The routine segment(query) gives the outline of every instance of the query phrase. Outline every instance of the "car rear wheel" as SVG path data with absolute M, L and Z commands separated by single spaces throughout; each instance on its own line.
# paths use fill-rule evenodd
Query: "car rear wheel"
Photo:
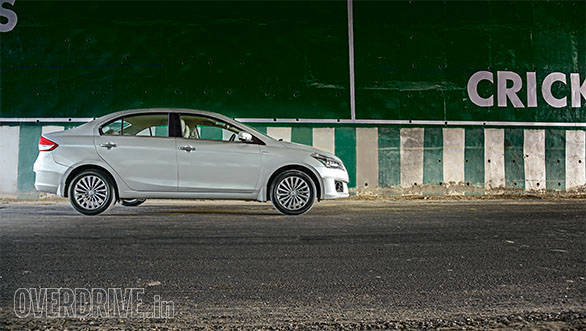
M 76 176 L 72 181 L 69 187 L 69 192 L 68 196 L 71 204 L 75 210 L 85 215 L 97 215 L 107 210 L 113 204 L 114 198 L 114 190 L 107 176 L 102 171 L 96 170 L 85 170 Z
M 289 215 L 297 215 L 305 213 L 311 209 L 315 200 L 315 185 L 309 176 L 303 172 L 298 170 L 288 170 L 278 175 L 273 182 L 271 189 L 271 200 L 275 208 L 281 213 Z
M 123 199 L 120 201 L 123 206 L 135 207 L 140 205 L 146 201 L 146 199 Z

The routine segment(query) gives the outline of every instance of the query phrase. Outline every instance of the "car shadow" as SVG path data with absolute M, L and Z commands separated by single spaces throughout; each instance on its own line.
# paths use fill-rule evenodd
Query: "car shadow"
M 270 207 L 265 206 L 251 207 L 243 208 L 239 206 L 234 208 L 233 206 L 219 206 L 216 208 L 212 208 L 204 206 L 198 207 L 189 206 L 168 208 L 168 206 L 148 206 L 143 207 L 118 207 L 102 216 L 129 216 L 152 215 L 173 215 L 188 214 L 211 215 L 235 215 L 258 216 L 280 216 L 281 214 Z M 123 211 L 122 208 L 128 209 Z

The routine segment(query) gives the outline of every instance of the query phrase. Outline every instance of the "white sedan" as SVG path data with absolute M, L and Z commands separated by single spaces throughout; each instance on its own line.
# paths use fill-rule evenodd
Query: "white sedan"
M 112 113 L 70 130 L 45 134 L 39 140 L 39 155 L 34 165 L 36 189 L 69 198 L 71 205 L 79 212 L 86 215 L 96 215 L 105 211 L 117 201 L 126 206 L 137 206 L 149 198 L 174 199 L 235 199 L 265 201 L 270 200 L 279 212 L 292 215 L 302 214 L 311 209 L 315 200 L 343 198 L 348 196 L 348 174 L 341 160 L 334 155 L 308 146 L 275 140 L 243 124 L 219 114 L 189 109 L 141 109 Z

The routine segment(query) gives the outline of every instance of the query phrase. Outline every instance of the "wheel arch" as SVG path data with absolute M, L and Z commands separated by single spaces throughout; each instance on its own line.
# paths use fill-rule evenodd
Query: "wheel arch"
M 69 172 L 66 178 L 64 186 L 63 195 L 64 197 L 68 197 L 69 192 L 69 186 L 72 180 L 80 173 L 86 170 L 98 170 L 104 173 L 108 178 L 108 179 L 114 188 L 115 194 L 115 199 L 118 200 L 119 195 L 118 186 L 116 181 L 113 175 L 105 168 L 101 166 L 94 164 L 84 164 L 78 166 Z
M 318 175 L 312 170 L 309 167 L 297 164 L 289 164 L 291 165 L 286 165 L 274 170 L 266 184 L 265 190 L 266 192 L 266 201 L 271 201 L 271 187 L 276 177 L 281 173 L 288 170 L 298 170 L 303 172 L 309 176 L 314 183 L 316 190 L 316 196 L 319 202 L 322 197 L 322 184 L 320 180 Z

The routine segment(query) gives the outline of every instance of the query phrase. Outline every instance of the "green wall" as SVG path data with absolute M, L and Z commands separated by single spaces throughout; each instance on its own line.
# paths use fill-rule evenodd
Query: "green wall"
M 456 1 L 436 2 L 413 1 L 409 2 L 356 2 L 354 6 L 355 27 L 356 83 L 357 111 L 362 118 L 376 119 L 439 120 L 584 122 L 586 118 L 586 103 L 582 102 L 582 108 L 551 108 L 541 96 L 540 83 L 547 74 L 558 71 L 567 74 L 568 86 L 558 83 L 553 86 L 553 94 L 559 97 L 569 96 L 569 73 L 580 73 L 582 82 L 586 77 L 586 2 L 504 1 Z M 469 100 L 466 88 L 469 77 L 476 71 L 491 71 L 496 76 L 496 71 L 514 71 L 523 78 L 523 87 L 518 94 L 526 107 L 526 72 L 537 72 L 538 107 L 522 108 L 478 107 Z M 479 86 L 480 94 L 486 96 L 493 94 L 497 103 L 495 84 L 483 83 Z
M 94 117 L 122 109 L 146 107 L 185 107 L 211 110 L 235 117 L 292 118 L 350 118 L 347 6 L 345 1 L 319 2 L 77 1 L 17 1 L 12 8 L 19 16 L 15 30 L 0 34 L 0 117 Z M 554 83 L 553 95 L 569 96 L 569 73 L 579 73 L 581 82 L 586 79 L 586 1 L 446 1 L 406 1 L 372 2 L 354 1 L 354 35 L 357 119 L 368 119 L 584 122 L 586 118 L 586 99 L 580 108 L 552 108 L 538 92 L 538 107 L 520 108 L 478 107 L 469 100 L 465 86 L 470 76 L 476 71 L 515 71 L 524 79 L 519 96 L 526 105 L 525 72 L 536 72 L 538 88 L 546 74 L 557 71 L 568 75 L 568 84 Z M 480 95 L 496 94 L 495 85 L 484 82 L 479 85 Z M 441 180 L 432 174 L 432 181 Z
M 302 3 L 276 2 L 267 3 L 255 2 L 83 1 L 26 2 L 17 0 L 13 9 L 18 15 L 18 24 L 13 31 L 0 34 L 1 52 L 1 92 L 0 117 L 92 117 L 127 108 L 154 107 L 186 107 L 212 110 L 231 116 L 264 117 L 311 117 L 336 118 L 348 116 L 348 62 L 346 8 L 345 3 L 311 2 Z

